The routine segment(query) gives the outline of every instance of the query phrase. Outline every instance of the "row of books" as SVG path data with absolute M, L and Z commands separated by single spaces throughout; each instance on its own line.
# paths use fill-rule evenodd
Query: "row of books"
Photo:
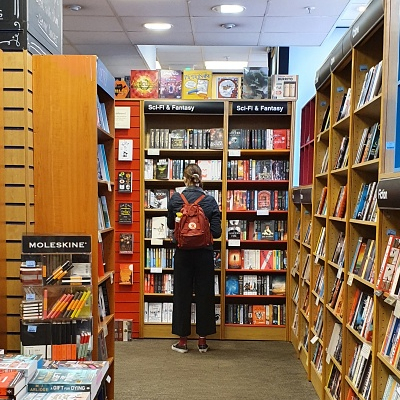
M 262 211 L 288 211 L 288 190 L 247 190 L 231 189 L 227 191 L 227 211 L 245 211 L 249 210 Z
M 371 283 L 375 282 L 374 281 L 374 274 L 376 247 L 376 243 L 374 239 L 359 237 L 357 243 L 353 258 L 349 268 L 349 272 L 360 277 Z
M 329 374 L 329 380 L 328 378 L 327 388 L 329 393 L 333 399 L 338 400 L 341 398 L 341 390 L 342 374 L 341 372 L 335 364 L 333 364 L 331 370 Z
M 316 264 L 315 266 L 318 270 L 318 274 L 317 274 L 314 286 L 314 292 L 321 298 L 325 297 L 324 296 L 324 266 L 319 264 Z
M 313 334 L 317 337 L 319 338 L 322 337 L 323 321 L 323 317 L 324 305 L 320 302 L 319 302 L 315 317 L 313 323 Z
M 375 221 L 377 213 L 377 182 L 375 181 L 370 183 L 362 182 L 358 195 L 352 218 L 365 221 Z
M 173 194 L 177 191 L 179 192 L 185 188 L 183 186 L 182 188 L 168 189 L 163 188 L 159 188 L 145 189 L 144 200 L 144 207 L 147 209 L 160 209 L 167 210 L 168 203 Z M 208 189 L 210 190 L 205 190 L 205 193 L 215 198 L 217 204 L 221 204 L 222 199 L 222 195 L 221 190 Z
M 108 229 L 106 228 L 111 228 L 111 223 L 108 208 L 106 197 L 102 194 L 98 199 L 98 229 L 101 230 Z
M 264 159 L 230 159 L 227 164 L 227 180 L 251 180 L 262 181 L 266 180 L 275 181 L 288 180 L 289 174 L 289 160 Z
M 376 290 L 384 292 L 396 296 L 400 294 L 400 282 L 399 278 L 400 274 L 400 237 L 393 235 L 389 235 L 388 240 L 385 251 L 382 261 L 377 279 L 376 286 Z
M 332 286 L 329 300 L 327 304 L 333 311 L 335 315 L 341 318 L 343 317 L 343 293 L 344 287 L 343 282 L 343 278 L 341 275 L 339 278 L 337 275 Z
M 358 392 L 364 399 L 369 399 L 371 394 L 372 376 L 372 368 L 371 345 L 365 344 L 357 344 L 354 351 L 353 356 L 351 360 L 348 376 L 351 381 Z
M 380 123 L 376 123 L 369 127 L 364 128 L 361 137 L 355 159 L 354 164 L 368 161 L 376 159 L 379 157 L 380 145 Z
M 252 221 L 248 220 L 228 220 L 226 234 L 228 240 L 234 239 L 243 240 L 287 240 L 287 220 L 256 220 Z
M 132 339 L 132 331 L 133 321 L 130 319 L 115 319 L 114 322 L 114 340 L 117 341 L 124 341 L 124 342 L 133 340 Z
M 359 108 L 370 101 L 376 96 L 380 93 L 382 84 L 382 59 L 379 63 L 371 67 L 366 74 L 364 80 L 356 108 Z
M 320 373 L 322 373 L 323 357 L 323 346 L 318 340 L 312 357 L 312 362 L 314 365 L 316 370 Z
M 147 149 L 223 149 L 224 137 L 224 132 L 223 128 L 208 128 L 202 129 L 198 128 L 178 129 L 158 128 L 150 128 L 146 136 Z
M 342 363 L 342 338 L 343 340 L 342 333 L 343 328 L 342 324 L 335 322 L 332 331 L 327 349 L 327 359 L 333 358 L 335 360 L 340 364 Z
M 334 170 L 346 167 L 348 165 L 349 149 L 349 145 L 348 147 L 349 141 L 349 137 L 345 135 L 342 139 L 335 161 L 333 164 L 332 169 Z
M 338 113 L 336 121 L 339 121 L 344 118 L 348 116 L 350 112 L 351 98 L 351 88 L 348 88 L 346 92 L 343 92 L 343 94 L 341 104 Z
M 286 308 L 285 304 L 269 304 L 263 305 L 241 304 L 226 304 L 226 313 L 225 324 L 234 324 L 245 325 L 249 324 L 256 325 L 279 325 L 284 326 L 286 323 Z
M 167 159 L 145 159 L 144 178 L 146 180 L 156 179 L 159 180 L 169 180 L 173 179 L 178 180 L 183 180 L 183 173 L 186 166 L 191 163 L 195 163 L 202 169 L 202 180 L 221 180 L 222 160 L 193 160 L 171 159 L 165 158 Z
M 233 248 L 227 250 L 227 258 L 226 269 L 267 270 L 285 270 L 287 266 L 287 258 L 286 250 L 249 249 L 231 249 Z
M 262 129 L 254 129 L 239 128 L 235 129 L 231 129 L 228 133 L 228 149 L 245 149 L 268 150 L 273 150 L 290 149 L 290 129 L 274 129 L 270 128 Z
M 248 295 L 252 296 L 257 295 L 264 295 L 268 296 L 272 295 L 277 296 L 285 296 L 286 292 L 286 275 L 282 274 L 261 275 L 233 274 L 226 275 L 225 288 L 225 295 Z
M 393 400 L 398 399 L 398 398 L 400 391 L 400 384 L 393 375 L 389 375 L 386 384 L 382 398 L 382 400 Z
M 341 218 L 345 217 L 347 201 L 347 193 L 348 189 L 347 185 L 343 185 L 345 186 L 340 186 L 335 206 L 333 213 L 333 217 Z
M 316 212 L 317 215 L 326 215 L 327 205 L 327 193 L 328 189 L 326 185 L 325 187 L 322 188 L 318 205 Z
M 144 301 L 144 323 L 172 323 L 173 302 L 150 302 Z M 221 321 L 221 304 L 215 304 L 215 316 L 216 324 L 219 325 Z M 196 303 L 191 303 L 191 323 L 196 323 Z
M 344 264 L 345 246 L 346 241 L 344 232 L 339 232 L 339 233 L 331 261 L 336 264 L 339 268 L 343 268 Z
M 110 176 L 109 172 L 107 159 L 104 144 L 98 144 L 97 151 L 97 162 L 98 180 L 100 180 L 110 182 Z
M 372 340 L 373 328 L 373 310 L 374 302 L 373 297 L 369 293 L 363 292 L 357 288 L 350 311 L 348 321 L 349 325 L 368 341 L 371 342 Z
M 398 371 L 400 364 L 400 319 L 396 317 L 394 311 L 392 311 L 390 318 L 384 338 L 381 349 L 381 354 L 385 356 L 389 363 L 395 367 Z
M 97 107 L 97 126 L 99 127 L 108 133 L 110 133 L 110 131 L 107 114 L 105 103 L 101 103 L 98 96 L 97 97 L 97 103 L 96 101 Z
M 322 227 L 321 228 L 320 233 L 317 241 L 315 251 L 315 255 L 318 257 L 324 258 L 325 256 L 325 245 L 326 231 L 326 227 L 324 226 Z
M 328 169 L 329 155 L 329 147 L 327 147 L 324 154 L 321 164 L 320 172 L 318 173 L 323 174 L 327 173 Z

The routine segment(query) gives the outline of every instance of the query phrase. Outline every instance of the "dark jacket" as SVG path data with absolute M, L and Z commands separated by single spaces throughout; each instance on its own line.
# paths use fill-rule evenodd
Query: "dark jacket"
M 206 195 L 204 199 L 199 203 L 210 223 L 210 228 L 213 238 L 219 238 L 222 232 L 221 227 L 221 216 L 217 202 L 212 196 Z M 175 221 L 176 213 L 180 211 L 183 205 L 183 201 L 179 193 L 175 192 L 172 196 L 168 204 L 168 213 L 167 222 L 168 228 L 173 229 L 175 228 Z M 187 199 L 189 203 L 192 203 L 205 192 L 200 187 L 190 186 L 183 189 L 183 194 Z

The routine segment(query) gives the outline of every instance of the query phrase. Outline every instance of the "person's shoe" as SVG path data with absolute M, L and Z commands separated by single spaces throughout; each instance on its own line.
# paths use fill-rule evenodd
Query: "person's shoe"
M 209 346 L 206 344 L 199 344 L 198 347 L 199 352 L 202 353 L 206 353 L 208 350 Z
M 188 351 L 188 349 L 187 345 L 181 345 L 180 346 L 179 341 L 171 346 L 172 350 L 173 350 L 180 353 L 187 353 Z

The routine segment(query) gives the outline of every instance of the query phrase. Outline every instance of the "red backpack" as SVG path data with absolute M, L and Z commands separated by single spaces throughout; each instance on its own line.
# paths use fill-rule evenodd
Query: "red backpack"
M 203 193 L 194 203 L 190 204 L 182 193 L 180 193 L 182 199 L 184 203 L 181 209 L 182 217 L 181 215 L 180 220 L 176 219 L 175 226 L 175 236 L 177 243 L 177 247 L 181 249 L 194 249 L 203 248 L 209 246 L 214 242 L 211 234 L 209 221 L 200 205 L 198 204 L 205 196 Z

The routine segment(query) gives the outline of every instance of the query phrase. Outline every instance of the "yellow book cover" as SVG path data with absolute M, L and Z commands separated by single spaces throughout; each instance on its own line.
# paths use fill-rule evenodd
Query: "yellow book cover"
M 184 70 L 183 73 L 182 96 L 183 99 L 212 99 L 212 71 L 206 70 Z

